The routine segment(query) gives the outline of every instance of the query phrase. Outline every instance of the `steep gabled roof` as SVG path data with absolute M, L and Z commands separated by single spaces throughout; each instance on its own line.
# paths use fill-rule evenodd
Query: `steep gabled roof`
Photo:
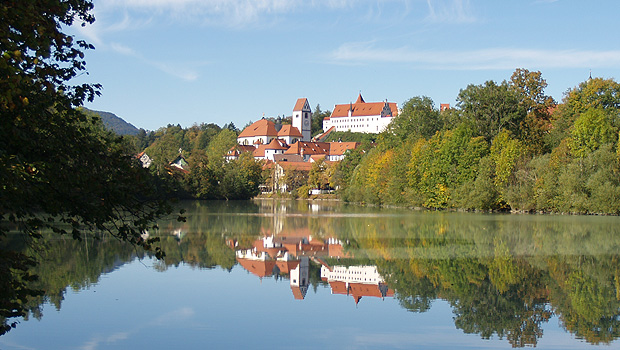
M 275 123 L 269 120 L 265 119 L 261 119 L 247 127 L 239 134 L 238 138 L 246 137 L 267 136 L 276 137 L 278 134 L 275 127 Z
M 296 103 L 294 108 L 293 111 L 302 111 L 307 101 L 307 98 L 299 98 Z
M 365 102 L 361 94 L 361 92 L 358 96 L 357 101 L 356 99 L 356 104 L 362 103 L 366 103 Z
M 273 138 L 271 141 L 268 145 L 264 146 L 264 149 L 273 150 L 286 150 L 290 147 L 285 146 L 286 143 L 281 140 Z
M 278 133 L 278 137 L 287 137 L 285 136 L 294 137 L 299 137 L 299 138 L 303 137 L 303 136 L 297 127 L 293 127 L 292 125 L 282 125 L 282 127 Z

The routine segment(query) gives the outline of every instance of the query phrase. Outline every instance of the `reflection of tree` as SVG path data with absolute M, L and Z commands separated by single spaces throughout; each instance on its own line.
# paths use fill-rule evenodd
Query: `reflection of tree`
M 550 299 L 565 328 L 579 337 L 595 344 L 611 342 L 620 336 L 620 320 L 618 316 L 620 308 L 620 294 L 618 257 L 599 258 L 579 256 L 574 258 L 556 258 L 550 259 L 551 270 Z
M 533 216 L 523 220 L 518 217 L 467 215 L 417 214 L 408 220 L 401 218 L 378 220 L 374 218 L 357 218 L 348 223 L 323 222 L 324 226 L 336 226 L 343 231 L 353 250 L 373 259 L 388 282 L 396 291 L 396 295 L 402 306 L 411 311 L 422 312 L 427 311 L 432 300 L 438 296 L 450 302 L 454 309 L 456 326 L 465 332 L 479 334 L 484 338 L 495 336 L 507 339 L 514 347 L 536 345 L 543 332 L 541 326 L 555 314 L 560 318 L 567 330 L 591 343 L 609 343 L 619 337 L 620 277 L 617 252 L 620 245 L 614 222 L 604 218 L 594 221 L 589 218 L 557 218 L 541 220 Z
M 609 343 L 620 337 L 620 269 L 618 254 L 620 243 L 616 218 L 481 215 L 450 213 L 407 213 L 391 210 L 382 216 L 383 210 L 329 203 L 316 209 L 304 201 L 279 202 L 275 201 L 231 202 L 191 202 L 182 204 L 187 210 L 187 222 L 161 223 L 159 232 L 150 232 L 161 237 L 162 248 L 168 253 L 165 262 L 156 264 L 158 272 L 183 263 L 194 267 L 231 269 L 236 263 L 234 250 L 227 245 L 233 241 L 240 247 L 251 247 L 256 238 L 287 232 L 308 231 L 315 239 L 335 237 L 344 243 L 344 252 L 353 258 L 336 257 L 323 259 L 330 265 L 375 265 L 403 308 L 413 312 L 427 312 L 436 298 L 443 298 L 453 307 L 455 326 L 467 333 L 479 334 L 483 338 L 502 337 L 515 347 L 535 346 L 542 335 L 542 326 L 553 316 L 557 316 L 567 331 L 592 344 Z M 114 240 L 90 240 L 78 242 L 68 239 L 51 241 L 42 257 L 46 261 L 32 272 L 42 277 L 35 287 L 47 290 L 47 296 L 32 300 L 30 317 L 41 317 L 37 306 L 45 300 L 60 308 L 67 286 L 76 289 L 84 288 L 97 281 L 100 275 L 134 259 L 135 250 Z M 319 265 L 310 264 L 310 283 L 315 290 L 322 284 Z M 170 234 L 175 231 L 182 232 L 180 240 Z M 14 251 L 20 242 L 10 242 Z
M 386 281 L 391 287 L 397 291 L 396 297 L 402 307 L 413 312 L 424 312 L 430 309 L 432 301 L 437 298 L 437 288 L 431 283 L 427 277 L 420 277 L 408 270 L 408 261 L 404 260 L 398 260 L 393 262 L 388 263 L 384 261 L 378 268 L 382 275 L 387 276 Z
M 487 339 L 495 334 L 501 338 L 505 336 L 514 347 L 520 347 L 528 345 L 536 345 L 537 341 L 542 335 L 542 324 L 548 321 L 552 315 L 550 310 L 546 307 L 546 299 L 539 295 L 544 295 L 544 287 L 541 283 L 540 275 L 533 274 L 522 284 L 514 284 L 507 290 L 501 293 L 487 277 L 478 286 L 471 286 L 469 290 L 464 293 L 446 289 L 444 297 L 450 301 L 454 308 L 455 318 L 455 325 L 467 333 L 476 333 Z

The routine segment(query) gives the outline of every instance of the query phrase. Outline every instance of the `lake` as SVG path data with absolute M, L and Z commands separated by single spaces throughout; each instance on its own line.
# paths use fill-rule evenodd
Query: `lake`
M 516 347 L 551 349 L 620 348 L 620 217 L 596 216 L 524 215 L 410 211 L 404 209 L 370 208 L 329 201 L 285 201 L 259 200 L 244 202 L 185 202 L 187 222 L 161 222 L 159 232 L 148 232 L 152 236 L 160 236 L 167 258 L 162 262 L 113 239 L 75 241 L 61 238 L 50 240 L 39 254 L 42 262 L 35 271 L 48 295 L 32 302 L 33 313 L 0 339 L 1 350 L 20 349 L 291 349 L 343 348 L 348 349 L 506 349 Z

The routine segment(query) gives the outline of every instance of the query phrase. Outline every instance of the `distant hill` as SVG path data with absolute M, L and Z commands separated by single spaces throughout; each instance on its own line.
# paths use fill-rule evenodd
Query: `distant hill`
M 140 131 L 135 126 L 125 121 L 121 118 L 114 114 L 109 112 L 91 110 L 84 108 L 87 110 L 96 114 L 100 116 L 105 127 L 111 130 L 120 135 L 135 135 Z

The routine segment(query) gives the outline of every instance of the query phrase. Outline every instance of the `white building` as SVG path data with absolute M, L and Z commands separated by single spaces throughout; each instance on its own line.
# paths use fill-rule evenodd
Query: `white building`
M 335 105 L 334 109 L 330 117 L 323 119 L 323 131 L 329 130 L 332 126 L 335 127 L 335 131 L 346 131 L 368 133 L 381 133 L 398 114 L 398 108 L 396 103 L 392 102 L 378 102 L 366 103 L 360 93 L 355 103 Z
M 327 266 L 322 266 L 321 271 L 321 278 L 329 282 L 333 281 L 337 281 L 349 283 L 374 284 L 384 283 L 382 276 L 378 272 L 376 266 L 335 266 L 330 270 Z

